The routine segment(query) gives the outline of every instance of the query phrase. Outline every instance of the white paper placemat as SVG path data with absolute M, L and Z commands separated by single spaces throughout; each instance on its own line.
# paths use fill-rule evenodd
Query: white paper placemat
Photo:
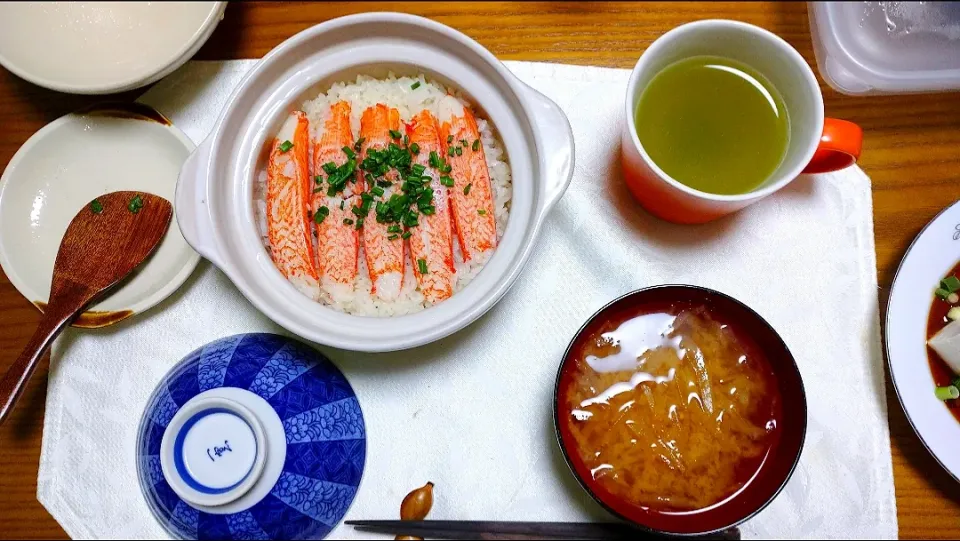
M 577 485 L 563 461 L 554 438 L 552 393 L 558 362 L 571 336 L 591 313 L 616 296 L 641 287 L 665 283 L 688 283 L 719 289 L 752 306 L 780 332 L 797 359 L 808 392 L 809 424 L 802 460 L 789 485 L 770 507 L 742 527 L 745 538 L 896 538 L 897 527 L 880 342 L 870 182 L 860 169 L 800 179 L 774 196 L 738 214 L 704 226 L 676 226 L 654 219 L 636 206 L 620 179 L 618 137 L 628 71 L 552 64 L 506 62 L 519 77 L 557 102 L 569 116 L 576 138 L 576 172 L 571 187 L 546 222 L 531 259 L 511 292 L 483 318 L 452 337 L 419 349 L 377 356 L 324 349 L 350 379 L 362 404 L 368 431 L 368 456 L 362 484 L 346 519 L 396 519 L 403 495 L 429 480 L 437 484 L 432 519 L 575 521 L 610 519 Z M 179 292 L 153 310 L 112 327 L 95 331 L 68 330 L 53 348 L 37 497 L 73 538 L 160 538 L 166 535 L 149 513 L 136 482 L 134 454 L 136 427 L 147 397 L 162 375 L 184 355 L 209 341 L 234 333 L 281 330 L 251 306 L 220 272 L 204 261 Z M 229 94 L 254 61 L 190 62 L 149 91 L 142 100 L 157 107 L 198 144 L 211 129 Z M 341 525 L 331 533 L 333 538 L 356 537 L 353 529 Z

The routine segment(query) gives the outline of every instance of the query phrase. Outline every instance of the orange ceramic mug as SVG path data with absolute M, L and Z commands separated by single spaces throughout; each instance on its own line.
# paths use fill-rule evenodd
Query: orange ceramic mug
M 855 163 L 859 156 L 862 143 L 862 129 L 851 122 L 824 117 L 823 97 L 812 69 L 794 48 L 773 33 L 746 23 L 724 20 L 705 20 L 679 26 L 660 37 L 642 54 L 630 77 L 626 98 L 626 119 L 622 136 L 622 160 L 625 179 L 634 197 L 652 214 L 669 221 L 679 223 L 703 223 L 736 211 L 780 189 L 802 173 L 820 173 L 838 170 Z M 751 192 L 735 195 L 717 195 L 693 189 L 670 177 L 652 161 L 638 138 L 636 112 L 641 94 L 653 77 L 668 65 L 683 59 L 702 55 L 727 57 L 751 66 L 765 76 L 781 94 L 790 119 L 790 138 L 783 161 L 767 180 Z

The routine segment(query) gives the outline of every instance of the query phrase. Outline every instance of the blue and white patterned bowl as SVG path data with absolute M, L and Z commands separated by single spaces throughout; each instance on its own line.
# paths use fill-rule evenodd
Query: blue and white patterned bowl
M 342 519 L 353 500 L 363 472 L 366 452 L 364 419 L 354 392 L 342 373 L 318 351 L 294 339 L 272 334 L 245 334 L 220 339 L 192 352 L 167 374 L 149 400 L 140 425 L 137 442 L 137 471 L 141 488 L 151 511 L 170 534 L 180 539 L 315 539 L 324 537 Z

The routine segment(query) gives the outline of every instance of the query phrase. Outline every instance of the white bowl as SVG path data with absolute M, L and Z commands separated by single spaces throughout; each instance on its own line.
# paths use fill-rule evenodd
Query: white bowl
M 928 361 L 926 339 L 928 317 L 938 283 L 960 260 L 960 201 L 943 211 L 928 224 L 910 246 L 896 274 L 888 301 L 885 330 L 886 346 L 889 368 L 894 387 L 910 423 L 924 444 L 935 458 L 954 479 L 960 480 L 960 455 L 957 451 L 957 445 L 960 440 L 960 423 L 934 394 L 935 384 Z
M 126 91 L 150 84 L 172 72 L 192 57 L 208 39 L 223 16 L 225 2 L 0 2 L 0 64 L 23 79 L 48 89 L 77 94 L 103 94 Z
M 530 253 L 545 215 L 563 194 L 571 179 L 574 162 L 574 141 L 568 119 L 556 104 L 517 79 L 488 51 L 461 32 L 424 18 L 396 13 L 371 13 L 340 18 L 310 28 L 288 39 L 264 57 L 241 82 L 210 135 L 189 158 L 181 172 L 176 199 L 179 226 L 190 245 L 225 272 L 244 295 L 267 316 L 296 334 L 319 343 L 356 351 L 390 351 L 414 347 L 443 338 L 473 322 L 495 304 L 513 284 Z M 389 69 L 398 74 L 426 73 L 428 77 L 460 89 L 493 124 L 504 142 L 512 170 L 513 190 L 510 218 L 499 247 L 484 268 L 467 287 L 442 303 L 415 314 L 384 319 L 349 315 L 330 309 L 298 292 L 277 270 L 263 246 L 255 225 L 252 189 L 263 149 L 291 110 L 335 81 L 354 78 L 358 74 L 384 76 Z

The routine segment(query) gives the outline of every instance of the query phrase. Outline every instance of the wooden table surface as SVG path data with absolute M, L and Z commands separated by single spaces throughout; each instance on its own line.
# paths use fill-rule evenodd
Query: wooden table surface
M 806 3 L 796 2 L 724 3 L 702 2 L 666 3 L 601 3 L 579 2 L 504 3 L 443 2 L 421 3 L 336 3 L 254 3 L 229 5 L 224 20 L 196 58 L 203 59 L 258 58 L 299 30 L 336 17 L 363 11 L 403 11 L 426 16 L 465 32 L 504 60 L 526 60 L 630 68 L 652 40 L 679 24 L 706 18 L 725 18 L 745 21 L 773 31 L 791 43 L 814 66 Z M 936 213 L 960 197 L 960 93 L 882 97 L 846 97 L 822 84 L 828 115 L 854 121 L 864 128 L 865 138 L 861 167 L 872 177 L 880 303 L 884 307 L 894 272 L 910 241 Z M 62 538 L 66 535 L 35 498 L 45 392 L 46 366 L 37 372 L 15 413 L 0 430 L 0 538 Z M 887 399 L 900 533 L 903 538 L 960 538 L 960 488 L 935 462 L 912 431 L 888 383 Z M 5 166 L 21 144 L 45 124 L 74 109 L 97 100 L 91 97 L 69 96 L 35 87 L 0 69 L 0 162 Z M 38 322 L 38 313 L 0 273 L 0 369 L 4 370 L 15 358 Z M 120 97 L 130 100 L 141 92 L 135 90 Z

